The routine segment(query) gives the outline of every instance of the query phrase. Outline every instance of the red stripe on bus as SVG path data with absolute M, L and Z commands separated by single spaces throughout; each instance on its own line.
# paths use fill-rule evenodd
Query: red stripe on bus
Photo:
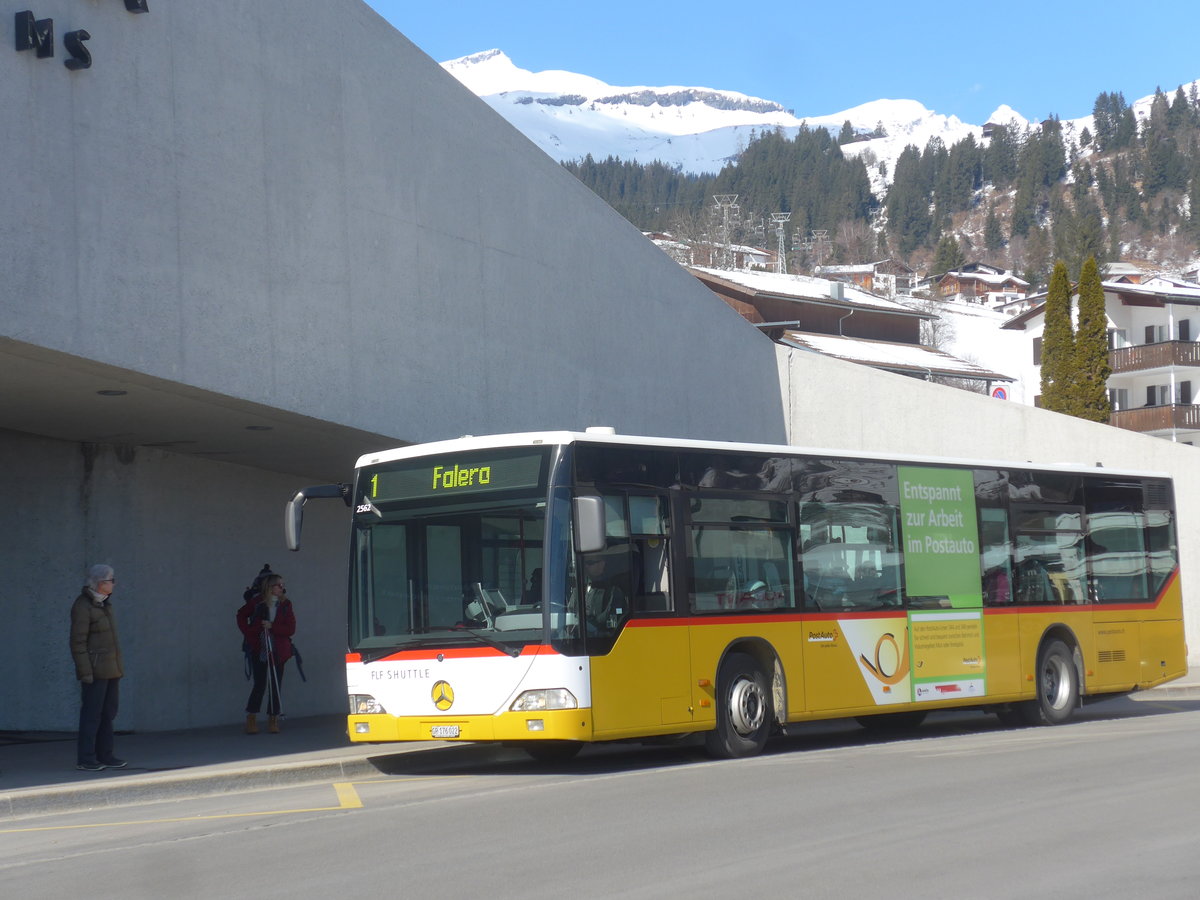
M 456 648 L 424 648 L 417 650 L 399 651 L 377 659 L 372 662 L 391 662 L 436 659 L 439 655 L 444 659 L 482 658 L 499 656 L 504 657 L 510 656 L 498 648 L 488 647 L 460 647 Z M 523 648 L 520 657 L 557 654 L 556 650 L 548 645 L 529 644 Z M 362 655 L 359 653 L 346 653 L 346 663 L 362 663 Z

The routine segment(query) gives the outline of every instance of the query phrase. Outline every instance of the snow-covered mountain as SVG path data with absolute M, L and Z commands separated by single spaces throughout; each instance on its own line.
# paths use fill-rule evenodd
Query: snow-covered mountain
M 896 158 L 909 143 L 921 147 L 934 135 L 949 146 L 971 134 L 982 140 L 982 127 L 932 112 L 915 100 L 879 100 L 832 114 L 799 116 L 777 103 L 731 91 L 683 86 L 612 86 L 594 78 L 564 71 L 531 72 L 517 67 L 501 50 L 490 50 L 442 63 L 445 69 L 556 160 L 564 161 L 612 156 L 645 164 L 656 160 L 693 173 L 715 173 L 737 156 L 757 133 L 778 128 L 793 134 L 803 125 L 826 128 L 837 134 L 848 119 L 858 134 L 881 133 L 887 135 L 846 145 L 842 150 L 852 154 L 869 152 L 891 172 Z M 1023 118 L 1004 105 L 989 118 L 990 122 L 1027 124 Z
M 829 114 L 799 115 L 775 102 L 726 90 L 678 86 L 613 86 L 592 77 L 564 71 L 531 72 L 517 67 L 501 50 L 489 50 L 441 63 L 445 69 L 556 160 L 565 161 L 612 156 L 645 164 L 657 160 L 687 172 L 712 174 L 735 159 L 757 133 L 778 128 L 792 135 L 803 125 L 828 128 L 836 136 L 847 120 L 859 135 L 885 134 L 842 146 L 846 154 L 870 154 L 867 159 L 885 163 L 884 175 L 875 164 L 867 166 L 877 195 L 884 193 L 898 155 L 910 144 L 923 149 L 929 139 L 937 136 L 948 147 L 971 134 L 983 142 L 983 123 L 971 124 L 931 111 L 916 100 L 881 99 Z M 986 121 L 1023 128 L 1031 123 L 1007 105 L 1001 105 Z M 1095 131 L 1091 116 L 1062 122 L 1066 139 L 1075 143 L 1085 126 Z M 1130 102 L 1139 120 L 1148 116 L 1153 96 Z

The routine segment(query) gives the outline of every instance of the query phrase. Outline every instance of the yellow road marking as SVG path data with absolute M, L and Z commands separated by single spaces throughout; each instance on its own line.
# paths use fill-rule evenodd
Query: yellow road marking
M 72 830 L 107 827 L 128 826 L 195 821 L 229 819 L 318 812 L 362 808 L 363 804 L 353 784 L 377 783 L 385 779 L 377 779 L 369 781 L 332 783 L 339 802 L 339 806 L 320 807 L 194 816 L 84 824 L 45 826 L 10 829 L 0 829 L 0 834 L 5 834 L 62 830 Z
M 342 809 L 355 808 L 361 808 L 363 804 L 356 791 L 352 783 L 335 783 L 333 786 Z

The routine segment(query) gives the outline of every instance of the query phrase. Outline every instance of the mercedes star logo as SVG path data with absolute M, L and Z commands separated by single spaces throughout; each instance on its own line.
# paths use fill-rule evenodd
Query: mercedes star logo
M 434 683 L 431 694 L 435 707 L 439 710 L 444 711 L 449 709 L 453 705 L 454 699 L 454 693 L 452 687 L 445 680 Z

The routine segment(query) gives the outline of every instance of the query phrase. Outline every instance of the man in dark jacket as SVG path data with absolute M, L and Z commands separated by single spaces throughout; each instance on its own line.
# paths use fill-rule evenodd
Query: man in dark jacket
M 81 701 L 77 747 L 77 769 L 96 772 L 108 768 L 123 768 L 127 763 L 114 755 L 113 738 L 113 722 L 118 710 L 119 682 L 123 674 L 123 665 L 111 595 L 117 582 L 111 566 L 100 564 L 89 568 L 87 582 L 71 608 L 70 646 L 81 691 Z

